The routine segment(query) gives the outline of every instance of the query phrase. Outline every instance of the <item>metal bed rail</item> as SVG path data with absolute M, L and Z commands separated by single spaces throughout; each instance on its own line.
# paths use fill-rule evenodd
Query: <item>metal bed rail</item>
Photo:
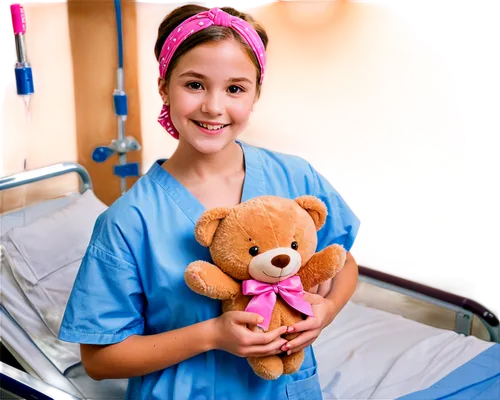
M 0 177 L 0 191 L 13 188 L 27 184 L 51 178 L 73 172 L 76 172 L 79 176 L 81 180 L 80 192 L 83 193 L 88 189 L 92 189 L 92 185 L 90 177 L 86 169 L 80 164 L 72 162 L 64 162 L 40 168 L 10 175 L 4 177 Z
M 455 332 L 469 336 L 471 332 L 473 316 L 477 316 L 486 329 L 492 341 L 500 344 L 500 325 L 498 316 L 474 299 L 473 293 L 468 293 L 465 289 L 459 290 L 446 287 L 446 281 L 450 282 L 450 278 L 445 277 L 419 276 L 391 268 L 375 268 L 359 263 L 359 281 L 371 285 L 418 300 L 455 312 Z M 438 281 L 439 285 L 431 280 Z

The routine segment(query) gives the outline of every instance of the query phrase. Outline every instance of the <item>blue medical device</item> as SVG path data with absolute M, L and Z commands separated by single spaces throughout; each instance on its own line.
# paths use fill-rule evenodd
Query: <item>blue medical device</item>
M 119 164 L 114 166 L 114 174 L 120 177 L 121 189 L 122 194 L 127 190 L 125 177 L 140 176 L 139 163 L 133 162 L 127 164 L 126 155 L 127 152 L 140 150 L 141 147 L 137 140 L 131 136 L 125 137 L 125 123 L 128 113 L 127 96 L 124 90 L 123 48 L 122 29 L 121 4 L 120 0 L 114 0 L 116 17 L 118 40 L 118 58 L 117 81 L 117 89 L 113 92 L 113 97 L 115 114 L 118 119 L 118 140 L 113 140 L 110 145 L 97 147 L 92 153 L 92 159 L 96 162 L 101 163 L 105 161 L 115 154 L 118 155 Z

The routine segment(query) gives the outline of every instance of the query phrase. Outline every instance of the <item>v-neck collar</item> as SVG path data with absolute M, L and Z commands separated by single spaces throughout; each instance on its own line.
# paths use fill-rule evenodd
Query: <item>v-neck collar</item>
M 191 221 L 195 224 L 199 218 L 206 209 L 198 199 L 175 178 L 161 166 L 167 160 L 157 160 L 147 174 L 152 179 L 158 183 L 166 192 Z M 236 141 L 242 149 L 244 157 L 245 174 L 243 186 L 241 202 L 243 202 L 257 196 L 265 194 L 265 187 L 264 174 L 260 156 L 256 148 L 239 141 Z

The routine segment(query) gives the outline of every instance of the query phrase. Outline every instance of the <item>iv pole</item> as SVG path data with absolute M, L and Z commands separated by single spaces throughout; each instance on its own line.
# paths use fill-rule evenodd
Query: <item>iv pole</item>
M 124 89 L 123 44 L 121 4 L 121 0 L 114 0 L 117 27 L 118 49 L 117 88 L 113 93 L 114 107 L 118 125 L 118 139 L 112 141 L 111 145 L 97 147 L 92 153 L 92 159 L 96 162 L 100 163 L 105 161 L 115 153 L 118 155 L 118 165 L 114 165 L 114 174 L 120 177 L 120 186 L 122 194 L 126 192 L 126 177 L 131 176 L 139 176 L 139 163 L 127 163 L 126 152 L 140 150 L 140 146 L 136 139 L 130 136 L 125 137 L 125 122 L 127 118 L 128 109 L 127 102 L 127 96 Z

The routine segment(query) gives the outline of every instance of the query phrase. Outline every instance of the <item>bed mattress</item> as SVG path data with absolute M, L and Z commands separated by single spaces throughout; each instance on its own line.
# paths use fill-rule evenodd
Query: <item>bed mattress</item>
M 471 336 L 460 335 L 452 331 L 440 329 L 426 325 L 386 312 L 349 302 L 339 314 L 330 326 L 325 329 L 314 344 L 320 379 L 325 400 L 342 399 L 396 399 L 405 395 L 431 386 L 493 345 L 494 344 Z

